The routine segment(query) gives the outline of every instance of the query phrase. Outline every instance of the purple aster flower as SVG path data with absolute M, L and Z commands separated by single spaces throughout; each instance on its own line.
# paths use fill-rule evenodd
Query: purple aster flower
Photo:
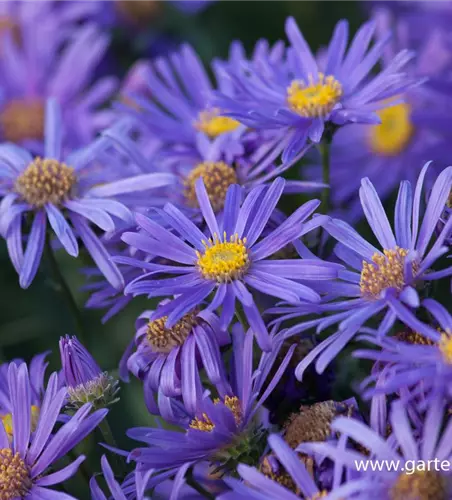
M 260 185 L 267 185 L 294 164 L 296 160 L 279 165 L 275 163 L 276 156 L 273 150 L 277 141 L 271 137 L 265 137 L 266 133 L 241 131 L 231 138 L 231 135 L 224 134 L 214 141 L 201 134 L 196 135 L 194 146 L 185 151 L 153 151 L 157 159 L 148 162 L 147 172 L 153 170 L 156 160 L 159 164 L 159 170 L 173 172 L 175 181 L 167 197 L 160 197 L 152 201 L 154 205 L 169 201 L 194 218 L 200 214 L 195 185 L 199 178 L 203 179 L 214 213 L 222 212 L 228 188 L 235 183 L 244 187 L 246 193 Z M 124 132 L 124 127 L 112 127 L 106 134 L 124 154 L 128 155 L 132 163 L 137 163 L 138 150 L 142 151 L 141 141 L 134 144 Z M 295 180 L 286 180 L 284 193 L 318 192 L 327 185 L 319 182 Z M 145 168 L 146 159 L 139 162 Z M 309 145 L 301 152 L 303 154 L 309 149 Z
M 12 144 L 3 144 L 0 148 L 1 175 L 0 192 L 3 197 L 0 206 L 0 232 L 6 241 L 10 258 L 18 274 L 21 287 L 28 288 L 37 272 L 45 244 L 48 221 L 59 242 L 69 255 L 77 257 L 79 249 L 77 238 L 81 239 L 99 269 L 114 288 L 121 289 L 124 285 L 123 278 L 117 266 L 111 259 L 101 241 L 90 226 L 90 222 L 104 231 L 113 231 L 118 220 L 130 222 L 134 219 L 127 207 L 114 198 L 151 188 L 156 179 L 158 187 L 167 182 L 165 176 L 157 178 L 150 174 L 141 175 L 124 179 L 118 179 L 118 174 L 102 168 L 95 162 L 104 148 L 104 140 L 101 138 L 86 148 L 64 157 L 62 150 L 62 126 L 58 105 L 51 99 L 47 105 L 44 158 L 34 157 L 27 151 Z M 31 226 L 25 251 L 23 247 L 23 221 L 28 214 L 32 215 Z
M 435 170 L 439 172 L 446 166 L 450 153 L 450 138 L 446 135 L 448 128 L 445 124 L 450 121 L 446 97 L 441 93 L 433 90 L 431 86 L 425 85 L 409 89 L 403 96 L 403 103 L 398 100 L 386 100 L 386 107 L 376 112 L 382 123 L 374 125 L 353 124 L 337 131 L 331 145 L 331 175 L 330 179 L 332 204 L 347 214 L 347 220 L 351 222 L 361 215 L 359 204 L 356 194 L 362 177 L 369 177 L 382 200 L 387 198 L 404 178 L 413 183 L 418 177 L 421 165 L 430 160 L 434 160 Z M 449 66 L 452 59 L 451 51 L 445 44 L 444 37 L 436 31 L 419 47 L 417 57 L 406 69 L 410 78 L 439 78 Z M 383 67 L 389 66 L 400 47 L 407 47 L 408 42 L 404 21 L 397 23 L 395 31 L 397 35 L 386 48 L 383 57 Z M 387 33 L 391 23 L 391 19 L 387 11 L 379 9 L 375 18 L 381 34 Z M 319 175 L 319 169 L 315 168 L 312 173 L 314 179 Z
M 43 399 L 35 431 L 32 427 L 33 417 L 31 407 L 32 386 L 26 365 L 11 363 L 8 372 L 8 382 L 12 405 L 12 443 L 8 438 L 7 430 L 4 425 L 0 425 L 0 463 L 2 471 L 2 493 L 5 498 L 27 498 L 34 500 L 45 498 L 58 498 L 64 500 L 75 499 L 62 491 L 58 492 L 47 488 L 63 482 L 75 474 L 81 462 L 86 458 L 81 454 L 76 460 L 60 470 L 55 470 L 55 464 L 97 427 L 106 414 L 108 410 L 91 411 L 91 405 L 87 404 L 78 410 L 71 419 L 56 430 L 54 428 L 66 398 L 66 388 L 58 389 L 58 376 L 54 372 L 50 377 Z
M 163 143 L 159 155 L 159 161 L 173 162 L 192 162 L 199 159 L 197 144 L 201 142 L 204 152 L 211 144 L 211 154 L 218 156 L 220 151 L 226 163 L 231 163 L 237 158 L 243 157 L 253 164 L 257 162 L 249 157 L 255 152 L 261 164 L 265 154 L 268 158 L 259 173 L 256 168 L 254 174 L 263 173 L 263 169 L 276 159 L 281 150 L 279 144 L 282 135 L 274 130 L 258 131 L 248 129 L 237 121 L 223 115 L 221 109 L 212 105 L 213 92 L 217 89 L 229 95 L 233 94 L 233 88 L 226 74 L 230 62 L 215 60 L 210 67 L 214 77 L 213 84 L 194 50 L 186 44 L 181 49 L 173 53 L 167 58 L 160 57 L 152 62 L 140 67 L 141 72 L 140 77 L 146 80 L 146 88 L 130 86 L 130 91 L 123 91 L 123 100 L 132 104 L 128 107 L 120 106 L 127 114 L 135 118 Z M 273 53 L 265 50 L 256 50 L 252 60 L 271 59 Z M 242 57 L 233 51 L 231 56 L 237 61 Z
M 141 121 L 158 137 L 169 146 L 176 145 L 180 149 L 182 145 L 189 146 L 194 144 L 196 134 L 201 133 L 213 140 L 224 134 L 228 134 L 244 128 L 236 121 L 221 115 L 221 111 L 210 104 L 214 88 L 205 69 L 193 48 L 188 45 L 183 45 L 179 51 L 172 53 L 169 58 L 159 57 L 146 67 L 147 94 L 152 96 L 152 101 L 141 94 L 132 94 L 128 95 L 135 103 L 135 107 L 127 109 L 131 114 Z M 216 81 L 216 87 L 226 91 L 230 87 L 225 78 L 218 75 L 217 67 L 213 64 L 212 68 Z
M 59 344 L 62 367 L 69 397 L 69 403 L 76 407 L 82 406 L 86 403 L 92 403 L 95 408 L 101 408 L 112 404 L 118 401 L 117 394 L 119 390 L 118 382 L 106 372 L 102 371 L 92 356 L 78 340 L 75 336 L 70 337 L 68 335 L 60 338 Z
M 354 471 L 357 477 L 347 482 L 333 491 L 328 498 L 334 500 L 345 498 L 364 500 L 372 500 L 376 498 L 397 500 L 414 499 L 422 499 L 448 500 L 452 498 L 451 481 L 451 471 L 444 471 L 440 466 L 441 462 L 450 458 L 452 450 L 450 435 L 452 431 L 452 420 L 447 418 L 445 428 L 443 429 L 444 418 L 447 414 L 442 395 L 438 395 L 432 402 L 425 417 L 421 439 L 417 439 L 413 432 L 410 421 L 403 403 L 399 400 L 392 404 L 390 418 L 392 432 L 390 437 L 386 440 L 362 422 L 341 417 L 332 422 L 332 428 L 361 445 L 368 452 L 364 454 L 349 448 L 339 448 L 327 443 L 304 444 L 298 450 L 310 453 L 314 452 L 332 458 L 341 468 L 345 466 Z M 365 472 L 356 468 L 370 460 L 374 460 L 393 461 L 393 466 L 373 470 L 369 466 Z
M 272 471 L 267 475 L 253 467 L 241 463 L 237 470 L 244 482 L 232 478 L 224 479 L 232 490 L 219 496 L 219 500 L 246 500 L 252 498 L 258 500 L 296 500 L 300 498 L 300 494 L 308 500 L 313 500 L 322 498 L 326 500 L 330 498 L 325 491 L 320 491 L 301 460 L 298 453 L 291 449 L 279 435 L 273 434 L 268 437 L 268 443 L 273 451 L 268 464 Z M 340 484 L 340 475 L 336 473 L 334 489 Z M 293 489 L 287 489 L 288 484 Z
M 375 389 L 368 389 L 364 395 L 385 394 L 399 393 L 403 389 L 419 388 L 426 395 L 435 393 L 439 390 L 445 393 L 448 398 L 452 398 L 452 389 L 450 385 L 450 378 L 452 374 L 452 316 L 442 305 L 431 299 L 425 299 L 424 304 L 437 323 L 432 327 L 418 322 L 416 331 L 404 331 L 392 337 L 379 337 L 368 333 L 361 335 L 361 339 L 378 346 L 380 350 L 361 349 L 354 352 L 355 356 L 377 361 L 382 367 L 374 372 L 361 384 L 365 388 L 372 384 L 376 384 Z M 424 404 L 429 400 L 424 398 Z
M 117 262 L 132 264 L 149 272 L 130 283 L 126 288 L 126 293 L 156 297 L 178 295 L 175 299 L 162 306 L 154 317 L 167 315 L 166 327 L 171 328 L 188 312 L 192 310 L 214 292 L 209 307 L 213 311 L 221 307 L 221 327 L 226 328 L 234 317 L 236 299 L 241 303 L 250 327 L 256 333 L 260 347 L 268 351 L 271 347 L 268 333 L 253 297 L 248 288 L 295 303 L 302 301 L 319 302 L 320 296 L 301 281 L 307 282 L 334 279 L 341 266 L 315 259 L 273 260 L 268 258 L 289 243 L 323 223 L 324 217 L 319 216 L 311 221 L 305 222 L 320 203 L 314 199 L 300 207 L 280 226 L 262 239 L 258 241 L 276 207 L 285 185 L 284 179 L 278 178 L 267 188 L 263 187 L 253 188 L 242 203 L 240 186 L 233 185 L 229 188 L 226 197 L 223 217 L 220 222 L 215 216 L 202 179 L 198 179 L 195 187 L 199 205 L 209 232 L 208 237 L 173 205 L 169 204 L 157 213 L 176 234 L 150 218 L 137 214 L 136 219 L 141 231 L 137 233 L 127 232 L 123 235 L 123 240 L 130 245 L 151 255 L 164 258 L 175 263 L 163 264 L 145 263 L 136 259 L 118 258 Z M 160 273 L 177 275 L 172 278 L 157 278 Z
M 30 408 L 31 416 L 31 427 L 33 433 L 35 431 L 45 391 L 45 380 L 44 382 L 45 373 L 48 363 L 45 359 L 50 352 L 46 352 L 33 357 L 29 365 L 30 381 L 30 398 L 31 404 Z M 23 364 L 23 360 L 19 359 L 0 365 L 0 419 L 9 438 L 12 440 L 13 434 L 13 419 L 12 415 L 13 401 L 13 396 L 11 393 L 8 378 L 8 372 L 11 364 L 13 363 L 19 366 Z M 58 388 L 64 387 L 64 382 L 58 373 Z
M 325 288 L 324 302 L 316 308 L 324 312 L 334 312 L 329 316 L 315 319 L 288 331 L 288 335 L 298 333 L 306 327 L 317 326 L 319 332 L 334 324 L 338 324 L 338 330 L 313 349 L 297 368 L 296 373 L 299 380 L 308 365 L 317 357 L 316 368 L 321 373 L 329 363 L 356 334 L 367 321 L 384 313 L 378 329 L 378 336 L 387 334 L 397 319 L 417 332 L 420 322 L 413 313 L 421 306 L 421 296 L 425 295 L 428 283 L 452 275 L 452 266 L 436 271 L 431 268 L 449 249 L 443 244 L 452 231 L 452 220 L 447 223 L 430 247 L 430 244 L 452 186 L 452 167 L 445 169 L 437 178 L 432 189 L 432 193 L 422 217 L 420 208 L 424 178 L 428 168 L 427 163 L 422 170 L 414 192 L 408 180 L 401 183 L 395 208 L 394 224 L 395 234 L 391 227 L 383 207 L 374 187 L 368 179 L 363 179 L 360 190 L 360 198 L 364 213 L 371 229 L 382 248 L 381 252 L 346 223 L 337 219 L 331 219 L 323 225 L 324 229 L 339 242 L 335 250 L 336 256 L 347 265 L 348 269 L 339 272 L 339 282 Z M 297 309 L 284 308 L 284 314 L 292 318 L 296 316 Z M 435 301 L 430 300 L 422 304 L 429 312 Z M 297 310 L 300 316 L 309 312 L 303 306 Z
M 0 82 L 1 93 L 0 106 L 0 134 L 4 140 L 22 144 L 36 152 L 41 154 L 43 147 L 46 100 L 50 97 L 56 98 L 61 103 L 64 120 L 67 125 L 64 135 L 64 144 L 70 147 L 78 147 L 83 146 L 93 139 L 96 133 L 113 119 L 112 111 L 100 109 L 112 96 L 117 86 L 117 78 L 105 77 L 97 80 L 94 84 L 90 85 L 94 70 L 105 54 L 109 42 L 107 34 L 102 33 L 91 23 L 81 26 L 70 25 L 65 19 L 74 17 L 63 8 L 50 7 L 53 2 L 39 2 L 43 7 L 26 6 L 21 9 L 22 23 L 19 30 L 20 36 L 16 37 L 7 32 L 3 37 L 0 58 L 1 75 Z M 13 4 L 16 2 L 3 2 L 2 4 Z M 74 66 L 78 71 L 74 73 Z
M 136 323 L 137 330 L 134 341 L 136 351 L 128 355 L 127 367 L 136 376 L 144 381 L 145 400 L 151 413 L 160 414 L 167 420 L 173 418 L 171 412 L 167 415 L 168 398 L 182 397 L 185 407 L 191 412 L 195 412 L 197 402 L 193 384 L 194 377 L 199 378 L 200 369 L 204 368 L 210 382 L 225 392 L 229 386 L 225 378 L 220 348 L 230 342 L 229 334 L 220 328 L 220 320 L 215 314 L 207 310 L 194 309 L 186 314 L 170 328 L 165 327 L 167 316 L 152 320 L 155 311 L 149 310 L 141 314 Z M 161 308 L 170 300 L 166 300 L 161 303 Z M 154 401 L 157 395 L 158 407 Z
M 208 459 L 218 471 L 234 470 L 238 462 L 253 463 L 258 460 L 263 449 L 266 421 L 262 406 L 284 372 L 293 352 L 293 348 L 289 350 L 273 377 L 269 377 L 270 371 L 275 361 L 282 339 L 281 333 L 274 336 L 275 349 L 270 353 L 262 353 L 257 368 L 253 371 L 253 350 L 254 336 L 250 331 L 245 335 L 243 329 L 237 326 L 233 331 L 233 356 L 230 376 L 231 390 L 226 394 L 219 392 L 219 398 L 214 400 L 202 393 L 199 380 L 192 378 L 192 389 L 197 392 L 197 402 L 195 414 L 186 410 L 185 418 L 181 421 L 184 432 L 153 428 L 142 428 L 129 430 L 128 436 L 144 442 L 148 447 L 134 449 L 130 455 L 130 459 L 137 461 L 139 469 L 154 469 L 162 478 L 166 474 L 173 474 L 182 468 L 186 469 Z
M 338 126 L 350 123 L 379 123 L 379 118 L 374 111 L 385 106 L 384 100 L 400 94 L 414 83 L 402 70 L 413 55 L 407 51 L 400 52 L 387 67 L 372 78 L 370 72 L 380 59 L 390 35 L 379 41 L 369 50 L 369 46 L 375 30 L 375 23 L 371 22 L 362 26 L 352 41 L 347 53 L 346 49 L 348 38 L 348 25 L 345 20 L 338 23 L 328 48 L 325 68 L 321 71 L 315 58 L 298 28 L 294 19 L 290 17 L 286 23 L 286 32 L 291 44 L 284 63 L 279 65 L 266 64 L 264 59 L 257 68 L 251 65 L 245 73 L 241 67 L 231 75 L 232 83 L 237 90 L 233 95 L 219 94 L 215 102 L 223 110 L 224 114 L 250 127 L 280 130 L 284 149 L 283 162 L 288 161 L 298 154 L 308 139 L 315 143 L 321 141 L 326 124 Z

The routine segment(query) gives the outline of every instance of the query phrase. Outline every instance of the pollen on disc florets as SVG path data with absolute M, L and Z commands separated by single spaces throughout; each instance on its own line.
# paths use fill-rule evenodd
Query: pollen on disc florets
M 399 476 L 389 493 L 390 500 L 447 500 L 449 497 L 446 478 L 442 476 L 439 472 L 430 470 L 418 470 L 410 474 L 404 473 Z
M 301 491 L 290 475 L 284 468 L 280 463 L 276 456 L 270 454 L 265 456 L 262 460 L 259 465 L 259 471 L 264 475 L 282 486 L 298 495 L 302 492 Z
M 217 137 L 225 133 L 231 132 L 235 130 L 240 126 L 241 123 L 229 117 L 221 116 L 221 110 L 217 108 L 212 108 L 212 109 L 201 111 L 198 116 L 198 120 L 194 124 L 195 128 L 200 131 L 203 132 L 212 139 Z
M 41 208 L 48 203 L 59 205 L 71 196 L 71 193 L 76 182 L 76 176 L 72 167 L 53 159 L 43 159 L 37 156 L 27 167 L 17 179 L 15 183 L 15 191 L 20 194 L 25 201 L 36 208 Z
M 8 102 L 0 112 L 0 125 L 4 139 L 10 142 L 19 143 L 26 139 L 42 140 L 44 136 L 44 125 L 45 109 L 42 100 L 19 99 L 15 99 Z
M 411 108 L 409 104 L 405 103 L 400 103 L 382 109 L 376 112 L 382 123 L 372 126 L 369 132 L 370 147 L 375 153 L 386 156 L 396 156 L 406 149 L 414 133 L 414 128 L 411 121 Z
M 204 278 L 215 280 L 220 283 L 225 283 L 236 279 L 240 279 L 246 272 L 250 264 L 250 260 L 245 238 L 239 238 L 237 234 L 231 235 L 228 242 L 226 233 L 224 233 L 222 242 L 215 233 L 213 240 L 209 239 L 207 242 L 203 241 L 205 248 L 204 253 L 197 251 L 197 266 Z
M 197 208 L 199 207 L 195 186 L 197 180 L 202 177 L 211 204 L 214 211 L 217 212 L 223 208 L 228 188 L 233 184 L 238 182 L 237 176 L 234 168 L 224 162 L 204 162 L 197 165 L 188 175 L 184 182 L 184 194 L 186 202 L 190 207 Z
M 439 343 L 439 348 L 444 360 L 448 364 L 452 364 L 452 332 L 448 330 L 444 331 L 440 331 L 441 337 Z
M 420 334 L 420 333 L 410 330 L 405 330 L 395 334 L 395 338 L 400 341 L 402 341 L 410 344 L 421 345 L 425 345 L 430 346 L 436 344 L 433 340 Z
M 242 413 L 242 409 L 240 401 L 236 396 L 225 396 L 223 403 L 232 413 L 236 424 L 238 426 L 241 424 L 243 416 Z M 203 413 L 200 417 L 196 417 L 190 422 L 189 427 L 193 429 L 199 430 L 205 432 L 212 432 L 215 426 L 207 414 Z M 221 400 L 217 398 L 214 400 L 214 404 L 220 404 Z
M 175 325 L 170 328 L 165 326 L 168 317 L 164 316 L 158 319 L 150 321 L 148 324 L 146 332 L 146 338 L 148 343 L 152 348 L 154 352 L 167 354 L 175 347 L 182 345 L 194 327 L 198 324 L 199 320 L 198 315 L 197 317 L 198 310 L 195 310 L 182 317 Z
M 287 102 L 291 110 L 300 115 L 307 118 L 324 118 L 331 112 L 343 94 L 342 85 L 332 75 L 326 76 L 320 72 L 315 80 L 311 74 L 308 82 L 301 80 L 293 80 L 287 90 Z
M 10 448 L 0 449 L 0 500 L 13 500 L 25 497 L 32 485 L 29 470 L 18 452 L 14 454 Z
M 378 299 L 382 291 L 389 288 L 394 288 L 399 292 L 403 290 L 405 286 L 404 266 L 409 250 L 397 247 L 393 250 L 383 250 L 384 255 L 376 252 L 372 257 L 372 263 L 364 261 L 361 273 L 360 286 L 362 296 L 371 299 Z M 413 273 L 416 272 L 417 265 L 413 261 Z

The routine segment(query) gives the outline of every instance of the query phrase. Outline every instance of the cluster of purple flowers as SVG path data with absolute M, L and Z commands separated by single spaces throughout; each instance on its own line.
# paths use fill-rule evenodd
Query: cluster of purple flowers
M 0 500 L 74 499 L 69 480 L 74 476 L 87 483 L 93 500 L 169 499 L 452 500 L 452 388 L 449 384 L 452 373 L 452 184 L 451 147 L 452 43 L 448 29 L 452 8 L 423 2 L 409 10 L 396 2 L 390 10 L 379 5 L 352 37 L 346 20 L 337 23 L 326 49 L 314 54 L 292 17 L 285 22 L 286 41 L 272 45 L 261 39 L 250 57 L 238 41 L 231 46 L 229 57 L 205 66 L 193 48 L 186 44 L 166 55 L 136 62 L 122 82 L 98 71 L 108 47 L 107 29 L 117 25 L 140 31 L 164 8 L 158 1 L 3 3 L 0 8 L 0 233 L 22 288 L 26 289 L 43 273 L 41 262 L 46 256 L 74 314 L 78 311 L 57 258 L 62 251 L 75 258 L 84 250 L 91 262 L 80 266 L 88 308 L 104 310 L 104 324 L 137 299 L 149 303 L 127 335 L 129 344 L 114 372 L 104 372 L 78 337 L 66 335 L 60 338 L 61 370 L 46 377 L 47 353 L 36 355 L 29 364 L 17 359 L 0 365 Z M 139 381 L 151 425 L 127 430 L 132 443 L 126 451 L 117 446 L 106 416 L 126 389 L 131 375 Z M 194 13 L 208 2 L 173 2 L 171 7 Z M 97 460 L 97 470 L 85 465 L 88 452 Z M 450 461 L 448 470 L 430 465 Z M 420 21 L 427 26 L 419 37 Z

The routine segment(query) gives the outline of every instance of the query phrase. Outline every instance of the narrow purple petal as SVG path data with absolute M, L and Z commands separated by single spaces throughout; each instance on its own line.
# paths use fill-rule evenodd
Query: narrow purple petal
M 367 177 L 361 181 L 361 186 L 359 193 L 363 210 L 367 220 L 383 249 L 394 249 L 396 246 L 396 241 L 384 209 L 379 197 L 373 185 Z
M 212 239 L 216 234 L 219 239 L 222 236 L 219 229 L 218 223 L 211 205 L 202 177 L 200 177 L 196 182 L 195 187 L 196 193 L 198 200 L 199 206 L 210 232 Z
M 46 216 L 45 211 L 41 210 L 37 212 L 33 221 L 25 253 L 22 267 L 19 278 L 20 285 L 23 289 L 28 288 L 35 276 L 39 267 L 44 247 L 46 231 Z
M 154 189 L 167 187 L 176 183 L 178 180 L 175 175 L 168 173 L 151 173 L 131 177 L 108 183 L 100 186 L 96 186 L 90 189 L 86 194 L 87 196 L 98 197 L 111 197 Z
M 28 448 L 31 428 L 31 390 L 27 365 L 23 363 L 19 366 L 11 362 L 8 371 L 8 384 L 12 402 L 12 416 L 14 435 L 14 451 L 20 453 L 21 456 L 25 456 Z
M 395 233 L 398 244 L 401 248 L 410 249 L 412 244 L 411 233 L 412 202 L 412 193 L 411 184 L 406 181 L 401 181 L 395 209 Z
M 48 216 L 49 222 L 57 237 L 69 255 L 77 258 L 79 250 L 76 238 L 71 228 L 62 214 L 59 209 L 52 204 L 47 204 L 45 208 Z
M 259 237 L 264 229 L 270 217 L 273 213 L 284 189 L 285 182 L 283 178 L 277 178 L 268 189 L 260 204 L 259 209 L 248 230 L 245 235 L 247 239 L 247 243 L 248 247 L 252 247 Z
M 77 459 L 67 466 L 62 469 L 55 472 L 51 474 L 38 478 L 34 483 L 40 486 L 49 486 L 57 484 L 65 481 L 71 477 L 76 474 L 79 466 L 86 458 L 84 455 L 80 455 Z
M 121 273 L 104 246 L 99 239 L 91 229 L 83 218 L 75 214 L 71 214 L 71 218 L 73 225 L 91 256 L 98 267 L 110 284 L 117 290 L 122 290 L 124 286 L 124 280 Z
M 63 205 L 70 211 L 81 216 L 94 224 L 104 231 L 112 231 L 115 229 L 115 225 L 111 217 L 105 211 L 98 208 L 94 207 L 89 204 L 85 204 L 82 199 L 78 201 L 72 200 L 67 200 Z

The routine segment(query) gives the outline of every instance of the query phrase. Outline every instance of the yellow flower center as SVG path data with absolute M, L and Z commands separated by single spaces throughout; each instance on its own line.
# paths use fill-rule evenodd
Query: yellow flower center
M 384 256 L 376 252 L 372 257 L 372 264 L 364 261 L 361 273 L 360 286 L 362 296 L 371 299 L 378 299 L 382 291 L 388 288 L 395 288 L 398 292 L 402 291 L 405 286 L 404 269 L 405 259 L 408 253 L 407 249 L 397 247 L 393 250 L 384 249 Z M 413 262 L 413 274 L 416 270 L 417 266 Z
M 48 203 L 59 205 L 70 196 L 72 188 L 76 182 L 76 178 L 73 167 L 69 167 L 65 164 L 53 159 L 42 159 L 38 157 L 30 163 L 21 175 L 17 179 L 15 185 L 16 192 L 20 194 L 25 201 L 36 208 L 40 208 Z
M 13 500 L 25 497 L 32 485 L 27 466 L 18 453 L 13 454 L 10 448 L 0 449 L 0 500 Z
M 6 432 L 11 443 L 13 436 L 13 422 L 12 415 L 13 414 L 9 413 L 0 417 Z M 36 429 L 39 418 L 40 412 L 40 407 L 33 405 L 31 407 L 31 430 L 33 433 Z M 1 496 L 0 499 L 1 500 Z
M 418 470 L 411 474 L 404 473 L 399 476 L 389 493 L 390 500 L 447 500 L 449 497 L 446 479 L 437 471 L 428 471 Z
M 4 139 L 9 142 L 18 143 L 26 139 L 42 140 L 44 136 L 44 117 L 45 113 L 43 101 L 37 100 L 28 100 L 16 99 L 8 102 L 0 113 L 0 125 Z
M 304 117 L 311 118 L 319 117 L 323 118 L 331 112 L 341 97 L 343 92 L 341 84 L 331 75 L 326 76 L 320 72 L 316 81 L 311 75 L 308 83 L 301 80 L 293 80 L 287 91 L 287 101 L 291 110 Z
M 182 345 L 194 327 L 198 322 L 197 314 L 199 310 L 196 310 L 183 316 L 173 327 L 170 328 L 164 327 L 168 317 L 164 316 L 156 320 L 150 321 L 148 324 L 146 334 L 147 341 L 152 348 L 154 352 L 163 353 L 167 354 L 175 347 Z
M 220 241 L 215 233 L 214 240 L 210 239 L 206 242 L 204 241 L 205 250 L 203 254 L 197 251 L 197 258 L 198 256 L 197 266 L 204 278 L 215 280 L 220 283 L 229 282 L 236 279 L 240 279 L 244 274 L 249 266 L 250 262 L 248 252 L 246 245 L 246 238 L 240 239 L 237 234 L 231 236 L 228 242 L 226 232 L 224 235 L 224 241 Z
M 160 2 L 153 0 L 116 0 L 114 3 L 117 11 L 120 16 L 126 20 L 140 26 L 146 26 L 149 22 L 153 21 L 155 17 L 157 17 L 161 10 Z
M 195 184 L 198 179 L 202 176 L 209 199 L 215 213 L 223 208 L 228 188 L 233 184 L 238 182 L 235 170 L 227 164 L 222 162 L 204 162 L 197 165 L 189 174 L 184 182 L 185 188 L 184 192 L 186 201 L 189 206 L 195 208 L 199 208 L 198 200 L 196 195 Z
M 381 124 L 372 126 L 369 137 L 371 149 L 378 154 L 388 156 L 394 156 L 399 154 L 406 149 L 412 137 L 414 130 L 410 117 L 411 113 L 411 107 L 405 103 L 401 103 L 379 110 L 377 113 L 381 120 Z
M 441 332 L 441 337 L 439 343 L 439 348 L 444 359 L 446 363 L 451 364 L 452 364 L 452 335 L 450 331 L 445 331 L 447 332 Z
M 452 189 L 449 194 L 448 201 L 447 199 L 446 205 L 448 208 L 452 208 Z
M 194 125 L 196 129 L 204 133 L 212 139 L 217 137 L 222 134 L 234 131 L 240 126 L 241 123 L 229 117 L 222 116 L 220 115 L 221 111 L 217 108 L 210 109 L 200 112 L 197 120 Z
M 239 399 L 235 396 L 225 396 L 223 403 L 231 412 L 233 414 L 236 425 L 239 426 L 242 421 L 242 412 L 241 405 Z M 199 430 L 205 432 L 211 432 L 215 427 L 208 415 L 205 413 L 203 413 L 201 418 L 196 417 L 190 422 L 189 427 L 193 429 Z M 215 399 L 213 404 L 218 404 L 222 401 L 219 399 Z

